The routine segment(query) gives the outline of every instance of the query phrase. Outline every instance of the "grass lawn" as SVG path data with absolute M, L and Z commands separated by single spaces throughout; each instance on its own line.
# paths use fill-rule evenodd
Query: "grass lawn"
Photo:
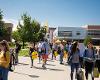
M 29 56 L 29 49 L 25 48 L 27 49 L 21 49 L 20 53 L 19 51 L 19 56 Z

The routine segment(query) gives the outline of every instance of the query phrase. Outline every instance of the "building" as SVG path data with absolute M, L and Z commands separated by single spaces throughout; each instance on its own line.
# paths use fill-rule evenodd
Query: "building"
M 49 42 L 52 43 L 53 43 L 53 39 L 54 35 L 53 34 L 56 29 L 57 28 L 50 27 L 49 30 Z
M 8 33 L 8 35 L 4 36 L 4 38 L 3 39 L 1 38 L 0 40 L 3 40 L 11 41 L 12 37 L 11 39 L 11 36 L 13 25 L 12 23 L 4 23 L 4 25 L 7 29 Z
M 99 44 L 100 46 L 100 25 L 87 25 L 85 26 L 87 31 L 87 35 L 91 37 L 93 42 L 96 44 Z
M 80 41 L 84 39 L 85 38 L 87 33 L 85 29 L 86 28 L 78 27 L 59 27 L 55 30 L 54 34 L 55 36 L 62 40 L 63 39 L 65 39 L 69 41 L 70 40 L 80 40 Z

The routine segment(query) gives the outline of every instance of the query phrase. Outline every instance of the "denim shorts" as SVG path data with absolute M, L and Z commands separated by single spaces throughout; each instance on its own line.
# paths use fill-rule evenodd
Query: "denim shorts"
M 79 63 L 71 63 L 71 73 L 72 71 L 73 73 L 75 68 L 76 70 L 77 71 L 79 67 Z

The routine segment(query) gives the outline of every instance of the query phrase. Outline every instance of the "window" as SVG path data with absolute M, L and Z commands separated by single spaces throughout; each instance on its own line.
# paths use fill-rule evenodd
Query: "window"
M 89 35 L 93 37 L 100 37 L 100 30 L 90 30 L 88 31 L 88 35 Z
M 77 31 L 76 35 L 81 35 L 80 31 Z
M 61 37 L 72 37 L 72 31 L 58 31 L 58 36 Z

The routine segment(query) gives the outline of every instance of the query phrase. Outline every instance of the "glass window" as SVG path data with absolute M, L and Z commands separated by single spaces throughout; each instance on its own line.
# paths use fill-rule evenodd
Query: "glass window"
M 76 35 L 81 35 L 80 31 L 77 31 Z
M 61 37 L 72 37 L 72 31 L 58 31 L 58 36 Z

